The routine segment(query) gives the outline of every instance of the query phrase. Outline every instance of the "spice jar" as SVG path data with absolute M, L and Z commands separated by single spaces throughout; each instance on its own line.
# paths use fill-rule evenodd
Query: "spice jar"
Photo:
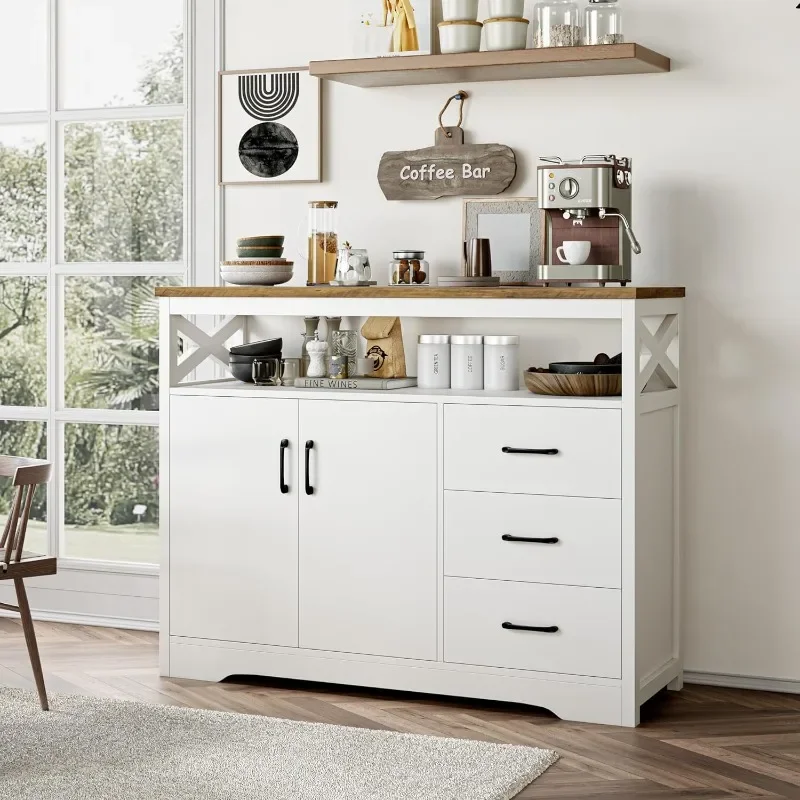
M 349 376 L 347 357 L 342 355 L 334 355 L 330 357 L 328 376 L 331 380 L 340 380 L 348 378 Z
M 449 389 L 451 385 L 451 351 L 449 335 L 420 335 L 418 341 L 418 388 L 423 389 L 434 390 Z
M 390 265 L 389 282 L 391 286 L 416 285 L 421 286 L 430 284 L 430 275 L 429 264 L 425 259 L 425 251 L 395 251 Z
M 484 341 L 484 388 L 488 391 L 518 391 L 520 386 L 519 347 L 521 339 L 517 336 L 485 336 Z
M 577 3 L 572 0 L 547 0 L 536 5 L 534 9 L 534 47 L 541 48 L 572 46 L 582 45 L 582 33 L 581 14 Z
M 622 14 L 618 0 L 590 0 L 584 14 L 583 43 L 587 45 L 607 45 L 624 43 L 622 23 Z
M 451 389 L 456 390 L 482 390 L 484 386 L 484 353 L 483 336 L 477 335 L 460 335 L 451 337 Z

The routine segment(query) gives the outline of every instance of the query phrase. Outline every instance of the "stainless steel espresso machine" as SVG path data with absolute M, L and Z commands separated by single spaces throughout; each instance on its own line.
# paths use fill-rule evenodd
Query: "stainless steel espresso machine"
M 590 155 L 574 161 L 566 161 L 558 157 L 544 157 L 540 159 L 546 165 L 538 167 L 539 185 L 539 205 L 545 217 L 545 236 L 543 244 L 543 264 L 538 266 L 534 282 L 546 285 L 553 283 L 618 283 L 625 285 L 632 280 L 631 253 L 640 254 L 641 248 L 632 230 L 632 161 L 628 158 L 619 158 L 614 155 Z

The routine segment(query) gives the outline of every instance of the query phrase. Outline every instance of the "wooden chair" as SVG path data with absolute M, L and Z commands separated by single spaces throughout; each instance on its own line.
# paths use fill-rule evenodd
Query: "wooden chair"
M 0 545 L 0 580 L 14 580 L 18 606 L 0 603 L 0 608 L 20 614 L 25 638 L 42 710 L 49 710 L 43 674 L 29 605 L 23 579 L 57 574 L 57 558 L 38 555 L 24 551 L 24 543 L 32 500 L 37 487 L 48 482 L 51 474 L 51 466 L 49 462 L 0 455 L 0 477 L 13 478 L 14 493 L 11 507 Z

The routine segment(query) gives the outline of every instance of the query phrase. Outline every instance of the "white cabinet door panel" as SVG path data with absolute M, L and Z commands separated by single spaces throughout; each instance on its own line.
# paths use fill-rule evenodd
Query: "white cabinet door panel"
M 297 444 L 297 400 L 173 396 L 170 404 L 170 633 L 175 636 L 286 646 L 298 646 L 297 586 L 298 504 L 297 465 L 300 453 Z M 290 442 L 285 454 L 285 473 L 291 490 L 285 495 L 281 491 L 279 476 L 282 439 Z
M 357 401 L 301 401 L 300 406 L 300 447 L 312 440 L 309 480 L 314 494 L 302 493 L 300 507 L 300 646 L 304 648 L 426 660 L 437 659 L 437 415 L 436 405 Z M 301 483 L 306 479 L 301 463 Z

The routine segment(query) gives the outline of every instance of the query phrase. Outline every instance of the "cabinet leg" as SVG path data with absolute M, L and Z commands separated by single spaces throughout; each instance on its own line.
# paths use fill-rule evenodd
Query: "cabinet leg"
M 667 685 L 667 689 L 670 691 L 681 691 L 684 686 L 684 682 L 683 675 L 682 673 Z

